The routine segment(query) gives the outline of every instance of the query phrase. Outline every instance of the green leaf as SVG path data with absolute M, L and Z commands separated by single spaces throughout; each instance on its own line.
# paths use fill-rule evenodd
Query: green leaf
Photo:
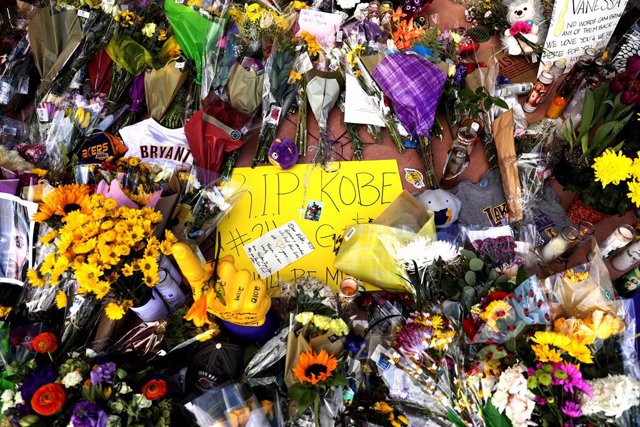
M 491 98 L 488 97 L 484 99 L 484 107 L 487 111 L 491 108 L 492 104 L 492 102 Z
M 529 278 L 529 275 L 524 268 L 525 267 L 520 266 L 518 269 L 516 279 L 516 285 L 519 285 L 525 281 Z
M 460 252 L 461 255 L 466 258 L 470 260 L 471 259 L 477 258 L 476 254 L 473 252 L 466 249 L 462 249 Z
M 336 374 L 328 380 L 327 383 L 330 387 L 344 386 L 348 386 L 348 381 L 343 376 L 339 374 Z
M 475 258 L 471 260 L 470 259 L 469 266 L 472 271 L 477 271 L 475 272 L 482 270 L 484 266 L 484 261 L 478 258 Z
M 447 416 L 448 420 L 450 421 L 458 427 L 464 427 L 467 425 L 466 424 L 462 422 L 459 418 L 453 411 L 449 410 Z
M 611 135 L 614 130 L 619 124 L 619 122 L 615 121 L 605 123 L 597 129 L 592 140 L 592 143 L 589 151 L 603 149 L 607 146 L 604 144 Z M 588 151 L 582 151 L 586 154 Z
M 592 121 L 594 114 L 595 103 L 593 94 L 591 90 L 587 88 L 586 90 L 582 115 L 582 120 L 580 128 L 580 136 L 588 133 L 592 126 Z
M 492 100 L 494 104 L 501 108 L 505 109 L 509 109 L 509 105 L 502 99 L 498 97 L 492 97 Z
M 476 284 L 476 273 L 472 271 L 467 271 L 465 275 L 465 281 L 468 285 L 472 286 Z
M 485 422 L 487 427 L 511 427 L 512 425 L 507 416 L 499 411 L 492 403 L 491 398 L 487 403 L 483 409 L 483 418 Z

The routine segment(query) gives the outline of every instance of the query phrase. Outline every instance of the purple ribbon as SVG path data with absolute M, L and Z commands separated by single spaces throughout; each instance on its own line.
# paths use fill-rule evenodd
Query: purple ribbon
M 135 112 L 140 112 L 144 111 L 143 102 L 145 97 L 144 90 L 144 73 L 133 77 L 133 81 L 128 93 L 131 100 L 130 111 Z

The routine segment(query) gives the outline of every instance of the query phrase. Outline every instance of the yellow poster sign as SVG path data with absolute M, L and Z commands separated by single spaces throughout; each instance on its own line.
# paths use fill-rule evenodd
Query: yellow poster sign
M 249 191 L 219 225 L 222 249 L 221 255 L 233 255 L 238 269 L 248 269 L 257 277 L 256 270 L 248 257 L 244 246 L 263 236 L 267 233 L 294 220 L 315 249 L 311 252 L 265 279 L 269 288 L 276 288 L 280 280 L 293 280 L 306 276 L 313 276 L 336 289 L 344 275 L 334 268 L 335 252 L 346 227 L 350 225 L 371 222 L 403 191 L 396 160 L 341 162 L 335 171 L 328 172 L 312 165 L 297 165 L 287 171 L 270 166 L 234 169 L 232 179 L 242 183 Z

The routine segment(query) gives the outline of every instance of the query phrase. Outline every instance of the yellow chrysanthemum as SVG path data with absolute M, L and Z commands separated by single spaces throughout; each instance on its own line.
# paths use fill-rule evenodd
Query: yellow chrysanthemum
M 543 345 L 533 345 L 531 348 L 535 355 L 537 360 L 541 362 L 555 362 L 557 363 L 562 362 L 562 357 L 560 352 L 552 348 L 545 344 Z
M 55 298 L 56 306 L 58 309 L 62 309 L 66 308 L 67 304 L 67 296 L 65 292 L 61 290 L 59 291 L 58 291 Z
M 105 209 L 112 210 L 117 208 L 117 201 L 114 199 L 110 198 L 106 198 L 103 204 L 103 206 Z
M 381 401 L 379 401 L 374 404 L 373 410 L 377 412 L 382 414 L 386 414 L 393 413 L 393 408 L 385 402 Z
M 601 182 L 604 189 L 609 184 L 617 185 L 631 176 L 633 160 L 619 152 L 615 152 L 609 149 L 604 152 L 601 156 L 595 159 L 592 167 L 595 173 L 596 181 Z
M 143 281 L 144 284 L 149 287 L 153 287 L 157 284 L 159 280 L 159 276 L 157 274 L 155 275 L 148 275 L 144 276 Z
M 55 265 L 56 255 L 55 253 L 49 253 L 45 258 L 42 263 L 40 267 L 40 270 L 42 274 L 51 274 Z
M 86 289 L 90 289 L 96 284 L 99 279 L 103 274 L 103 271 L 99 267 L 94 264 L 86 263 L 82 263 L 75 271 L 76 280 L 80 286 Z
M 632 169 L 631 173 L 634 179 L 639 180 L 640 180 L 640 152 L 637 152 L 637 157 L 633 160 Z
M 259 4 L 255 3 L 252 4 L 248 6 L 247 5 L 245 12 L 246 16 L 251 22 L 255 22 L 259 20 L 265 10 Z
M 14 308 L 10 307 L 0 306 L 0 318 L 6 318 L 10 313 L 13 309 Z
M 147 276 L 157 275 L 158 269 L 158 265 L 155 257 L 147 256 L 142 258 L 142 259 L 138 261 L 138 265 L 142 273 Z
M 120 320 L 124 315 L 128 309 L 132 306 L 132 300 L 127 300 L 121 304 L 117 304 L 112 302 L 108 303 L 105 307 L 105 313 L 110 320 Z
M 106 209 L 102 208 L 97 208 L 93 210 L 91 214 L 92 218 L 96 220 L 100 220 L 104 219 L 107 215 Z
M 296 71 L 292 69 L 289 76 L 289 83 L 293 83 L 302 79 L 302 75 Z
M 134 271 L 134 270 L 131 264 L 125 264 L 122 269 L 121 272 L 124 276 L 129 277 L 133 275 Z
M 629 193 L 627 193 L 627 195 L 631 201 L 633 203 L 637 206 L 635 207 L 640 207 L 640 181 L 631 181 L 629 182 L 628 183 Z
M 73 245 L 73 251 L 78 254 L 85 254 L 91 251 L 96 247 L 97 243 L 97 239 L 94 237 L 86 241 L 77 243 Z
M 299 11 L 300 10 L 308 8 L 308 6 L 305 2 L 296 0 L 294 0 L 291 4 L 292 9 Z
M 548 331 L 537 331 L 531 339 L 531 340 L 536 343 L 543 346 L 545 345 L 554 347 L 562 352 L 566 353 L 570 356 L 584 363 L 593 363 L 591 352 L 587 346 L 568 336 L 559 333 Z

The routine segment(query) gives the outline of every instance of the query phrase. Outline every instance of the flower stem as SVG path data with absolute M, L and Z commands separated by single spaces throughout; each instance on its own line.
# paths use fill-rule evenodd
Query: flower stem
M 316 393 L 314 401 L 314 407 L 313 411 L 314 423 L 315 427 L 320 427 L 319 416 L 319 404 L 320 398 L 319 393 Z

